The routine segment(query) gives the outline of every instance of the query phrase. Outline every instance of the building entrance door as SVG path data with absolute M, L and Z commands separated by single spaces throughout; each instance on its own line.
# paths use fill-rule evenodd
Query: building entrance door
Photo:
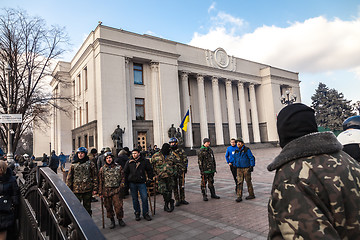
M 138 146 L 141 146 L 141 150 L 146 151 L 147 149 L 146 134 L 147 136 L 146 132 L 138 132 Z

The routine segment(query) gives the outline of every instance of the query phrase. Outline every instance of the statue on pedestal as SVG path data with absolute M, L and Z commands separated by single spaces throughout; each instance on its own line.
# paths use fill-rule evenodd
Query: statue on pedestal
M 122 149 L 123 145 L 123 140 L 122 136 L 125 132 L 125 126 L 124 129 L 121 129 L 119 125 L 117 125 L 117 128 L 116 128 L 111 136 L 112 140 L 113 140 L 114 146 L 117 149 L 115 150 L 119 150 Z
M 174 124 L 172 124 L 168 131 L 168 137 L 170 138 L 175 137 L 176 133 L 176 127 L 175 129 Z

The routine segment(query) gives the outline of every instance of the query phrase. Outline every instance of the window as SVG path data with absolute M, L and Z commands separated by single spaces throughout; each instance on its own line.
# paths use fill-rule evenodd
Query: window
M 80 73 L 77 77 L 78 83 L 78 95 L 81 95 L 81 80 Z
M 84 138 L 85 144 L 85 148 L 88 148 L 88 135 L 85 135 Z
M 85 115 L 85 120 L 87 125 L 88 121 L 88 103 L 87 101 L 85 105 L 86 107 L 85 112 L 86 110 Z
M 79 126 L 83 125 L 82 124 L 82 109 L 80 106 L 79 111 Z
M 89 136 L 89 147 L 94 147 L 94 136 Z
M 135 104 L 136 116 L 136 120 L 145 120 L 145 103 L 144 98 L 135 98 Z
M 72 149 L 75 150 L 75 139 L 72 139 Z
M 79 135 L 78 140 L 78 148 L 81 147 L 81 137 Z
M 247 88 L 248 98 L 249 103 L 250 101 L 250 92 L 249 88 Z
M 75 98 L 76 92 L 75 89 L 76 84 L 75 86 L 75 81 L 74 79 L 72 83 L 73 91 L 73 101 Z
M 84 70 L 84 75 L 85 89 L 86 91 L 88 88 L 88 80 L 87 71 L 87 67 L 85 67 Z
M 74 127 L 75 129 L 76 125 L 76 112 L 74 109 L 73 119 L 74 123 L 73 121 Z M 75 146 L 75 145 L 74 144 L 74 146 Z
M 143 81 L 143 65 L 141 64 L 135 64 L 135 62 L 133 67 L 134 71 L 134 84 L 142 85 L 144 84 Z

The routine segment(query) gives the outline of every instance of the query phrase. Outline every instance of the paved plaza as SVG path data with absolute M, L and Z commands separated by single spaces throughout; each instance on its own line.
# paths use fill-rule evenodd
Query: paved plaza
M 163 211 L 163 200 L 161 195 L 157 195 L 156 214 L 150 222 L 143 219 L 139 222 L 135 221 L 132 204 L 131 196 L 127 196 L 124 200 L 124 220 L 128 226 L 120 228 L 117 224 L 115 229 L 108 229 L 110 221 L 105 217 L 105 229 L 102 228 L 101 208 L 100 201 L 92 204 L 93 212 L 93 218 L 96 224 L 103 233 L 107 239 L 130 239 L 134 240 L 147 239 L 227 239 L 266 239 L 268 230 L 267 205 L 271 189 L 272 181 L 275 173 L 267 171 L 266 167 L 281 150 L 280 148 L 265 148 L 252 150 L 256 159 L 256 165 L 252 177 L 256 198 L 253 200 L 245 200 L 247 193 L 246 183 L 244 183 L 244 192 L 243 201 L 239 203 L 235 202 L 236 196 L 232 176 L 224 158 L 224 153 L 215 154 L 217 165 L 217 173 L 215 176 L 215 186 L 217 195 L 222 196 L 219 200 L 209 198 L 208 202 L 203 202 L 200 187 L 200 178 L 198 165 L 196 156 L 189 157 L 189 169 L 186 178 L 186 199 L 191 204 L 178 207 L 171 213 Z

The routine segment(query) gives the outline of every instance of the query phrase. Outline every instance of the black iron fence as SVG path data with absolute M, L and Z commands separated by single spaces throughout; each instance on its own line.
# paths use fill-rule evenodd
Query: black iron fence
M 21 192 L 21 199 L 19 213 L 19 238 L 24 240 L 43 239 L 48 239 L 52 240 L 65 239 L 73 240 L 78 239 L 93 239 L 100 240 L 105 238 L 88 213 L 82 206 L 76 197 L 60 178 L 48 167 L 36 167 L 30 173 L 19 179 L 19 185 Z

